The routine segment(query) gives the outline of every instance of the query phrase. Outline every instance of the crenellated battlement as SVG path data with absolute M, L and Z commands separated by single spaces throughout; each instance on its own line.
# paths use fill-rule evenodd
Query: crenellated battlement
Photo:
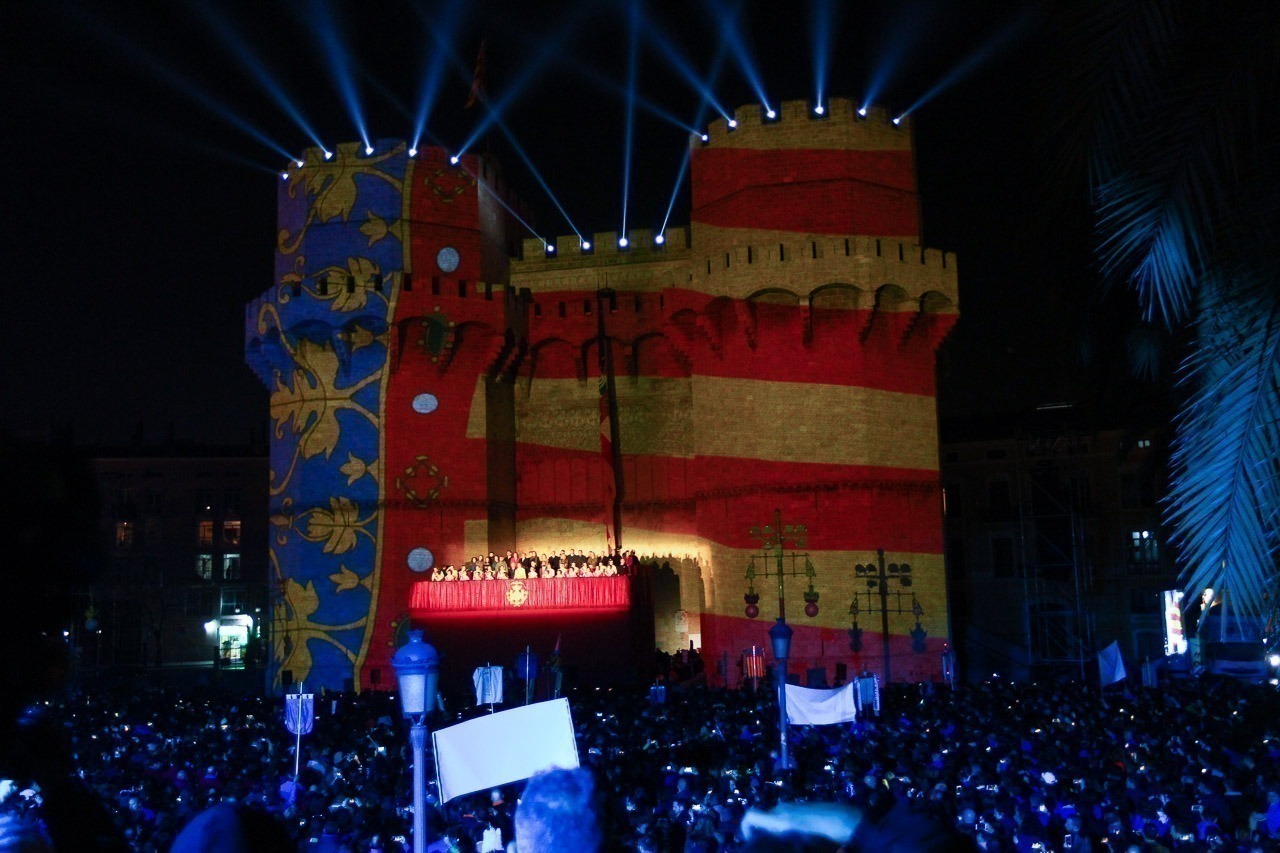
M 777 118 L 768 119 L 761 104 L 740 105 L 734 112 L 735 128 L 722 117 L 708 123 L 705 142 L 699 134 L 690 137 L 690 147 L 695 150 L 708 147 L 764 149 L 785 149 L 789 148 L 886 150 L 911 149 L 911 119 L 904 117 L 895 125 L 892 115 L 882 107 L 870 106 L 865 116 L 858 114 L 858 104 L 847 98 L 833 98 L 823 105 L 823 115 L 815 114 L 811 104 L 802 100 L 784 101 L 776 107 Z
M 928 292 L 939 293 L 958 306 L 957 255 L 893 238 L 862 236 L 798 235 L 765 234 L 745 229 L 722 229 L 695 226 L 690 288 L 735 298 L 747 298 L 769 289 L 781 289 L 803 294 L 828 284 L 843 284 L 874 291 L 885 285 L 895 285 L 916 298 Z
M 651 255 L 666 257 L 686 251 L 688 247 L 688 230 L 683 227 L 671 227 L 662 232 L 662 241 L 655 240 L 656 235 L 650 229 L 635 229 L 627 233 L 628 245 L 624 247 L 618 244 L 619 232 L 597 232 L 586 237 L 591 248 L 583 248 L 583 242 L 576 234 L 556 236 L 545 241 L 539 238 L 527 238 L 523 240 L 519 261 L 525 268 L 543 261 L 549 268 L 554 265 L 572 266 L 581 263 L 623 263 L 649 260 Z

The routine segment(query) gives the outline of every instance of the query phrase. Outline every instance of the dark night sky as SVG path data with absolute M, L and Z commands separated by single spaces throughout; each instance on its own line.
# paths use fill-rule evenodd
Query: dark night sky
M 9 357 L 0 427 L 35 436 L 58 424 L 73 427 L 76 440 L 99 443 L 126 441 L 143 421 L 150 439 L 162 438 L 172 422 L 181 440 L 239 442 L 266 422 L 266 393 L 242 363 L 242 305 L 270 285 L 278 155 L 203 107 L 182 85 L 203 91 L 291 152 L 311 143 L 222 46 L 193 3 L 71 3 L 6 4 L 5 140 Z M 1088 223 L 1080 196 L 1050 195 L 1046 176 L 1054 154 L 1051 113 L 1060 58 L 1044 10 L 999 2 L 834 2 L 841 16 L 833 47 L 828 91 L 860 99 L 876 69 L 896 63 L 880 102 L 901 110 L 968 59 L 983 57 L 972 72 L 914 112 L 926 243 L 959 253 L 962 319 L 942 355 L 941 408 L 945 414 L 993 413 L 1073 395 L 1076 315 L 1096 290 L 1087 257 Z M 623 3 L 497 2 L 463 4 L 471 11 L 452 43 L 468 70 L 485 33 L 491 97 L 525 86 L 504 117 L 582 231 L 615 230 L 621 219 L 624 99 L 593 84 L 585 68 L 619 88 L 625 83 L 627 27 Z M 335 3 L 372 137 L 407 137 L 411 125 L 398 104 L 416 103 L 421 69 L 435 47 L 408 3 Z M 251 52 L 273 71 L 326 143 L 358 138 L 313 38 L 319 4 L 263 2 L 217 3 Z M 738 19 L 773 100 L 807 98 L 813 90 L 806 3 L 746 2 Z M 659 225 L 687 142 L 684 132 L 637 110 L 630 221 L 636 228 Z M 702 1 L 644 3 L 644 11 L 705 74 L 719 38 Z M 641 43 L 639 93 L 688 124 L 694 122 L 699 98 L 650 43 Z M 450 68 L 428 127 L 456 145 L 480 117 L 463 108 L 471 75 Z M 542 234 L 571 232 L 501 136 L 494 132 L 487 142 L 534 211 Z M 754 101 L 752 90 L 730 58 L 712 89 L 726 107 Z M 677 201 L 672 224 L 688 222 L 687 185 Z M 538 67 L 537 53 L 564 31 L 552 60 Z M 430 19 L 440 4 L 422 3 Z

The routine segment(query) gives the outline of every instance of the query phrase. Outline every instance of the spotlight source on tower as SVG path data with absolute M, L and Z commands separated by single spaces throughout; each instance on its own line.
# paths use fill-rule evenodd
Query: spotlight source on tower
M 737 128 L 738 124 L 737 119 L 730 118 L 727 123 L 728 128 L 733 129 Z
M 703 132 L 700 136 L 700 141 L 704 143 L 709 142 L 709 135 Z
M 590 241 L 584 239 L 581 241 L 580 246 L 582 251 L 587 252 L 591 251 L 592 245 Z
M 305 165 L 304 161 L 299 159 L 294 161 L 296 166 L 300 168 L 304 167 Z
M 824 116 L 826 112 L 826 107 L 820 102 L 818 102 L 813 106 L 812 111 L 814 115 L 820 117 Z
M 857 111 L 857 115 L 864 118 L 867 116 L 869 108 L 867 104 L 859 107 Z
M 281 172 L 280 176 L 282 180 L 287 180 L 289 179 L 289 175 L 287 171 Z
M 415 147 L 410 147 L 407 153 L 409 157 L 412 158 L 416 157 L 418 153 L 418 149 Z
M 333 152 L 326 149 L 322 149 L 323 158 L 327 161 L 333 159 Z
M 366 144 L 364 151 L 365 155 L 368 156 L 372 155 L 374 152 L 374 148 L 370 145 Z
M 553 243 L 548 241 L 544 241 L 544 251 L 545 255 L 550 256 L 555 255 L 556 251 L 556 245 Z
M 618 239 L 618 247 L 626 249 L 629 245 L 629 239 L 625 236 L 620 236 Z
M 903 114 L 896 117 L 891 120 L 893 125 L 899 126 L 903 120 L 906 116 L 906 114 Z
M 665 236 L 661 233 L 654 236 L 654 243 L 660 246 L 665 243 Z
M 449 159 L 450 165 L 457 165 L 460 159 L 458 155 L 452 155 Z

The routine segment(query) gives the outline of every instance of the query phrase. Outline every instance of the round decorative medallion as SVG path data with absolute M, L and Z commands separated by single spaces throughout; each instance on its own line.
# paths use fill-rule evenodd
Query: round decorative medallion
M 407 563 L 410 569 L 415 572 L 422 573 L 430 570 L 434 564 L 434 556 L 430 550 L 424 547 L 418 547 L 409 552 Z
M 446 273 L 452 273 L 458 268 L 460 261 L 460 256 L 457 250 L 450 246 L 446 246 L 437 253 L 436 261 L 439 268 Z
M 412 401 L 412 407 L 415 412 L 419 414 L 429 414 L 435 411 L 438 406 L 438 400 L 434 395 L 427 393 L 423 393 L 415 396 Z

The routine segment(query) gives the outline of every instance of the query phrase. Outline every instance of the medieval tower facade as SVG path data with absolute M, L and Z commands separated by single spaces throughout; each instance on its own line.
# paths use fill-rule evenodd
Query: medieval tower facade
M 274 655 L 278 681 L 387 686 L 396 639 L 411 620 L 444 626 L 432 642 L 471 637 L 448 651 L 462 668 L 485 663 L 473 639 L 579 634 L 578 656 L 600 655 L 605 623 L 572 612 L 444 614 L 419 610 L 413 590 L 427 568 L 492 551 L 602 550 L 615 532 L 654 572 L 631 606 L 654 609 L 644 644 L 702 648 L 713 676 L 735 684 L 742 650 L 763 644 L 778 605 L 775 581 L 756 580 L 760 619 L 744 615 L 748 568 L 761 549 L 750 532 L 774 519 L 805 525 L 818 615 L 802 614 L 807 577 L 786 581 L 793 669 L 882 668 L 881 602 L 889 602 L 889 649 L 894 679 L 935 677 L 948 628 L 935 395 L 935 352 L 957 318 L 956 258 L 922 248 L 910 127 L 837 99 L 816 119 L 802 102 L 785 102 L 771 123 L 747 106 L 691 142 L 692 222 L 662 234 L 595 234 L 586 250 L 577 237 L 524 241 L 509 211 L 519 208 L 488 163 L 468 156 L 455 167 L 435 148 L 410 157 L 403 143 L 380 143 L 369 157 L 354 145 L 338 147 L 331 160 L 315 149 L 281 180 L 275 284 L 247 309 L 247 358 L 271 392 Z M 911 576 L 882 598 L 878 580 L 854 567 L 875 563 L 878 548 Z M 850 644 L 853 601 L 863 630 L 859 651 Z M 602 428 L 614 452 L 602 454 Z

